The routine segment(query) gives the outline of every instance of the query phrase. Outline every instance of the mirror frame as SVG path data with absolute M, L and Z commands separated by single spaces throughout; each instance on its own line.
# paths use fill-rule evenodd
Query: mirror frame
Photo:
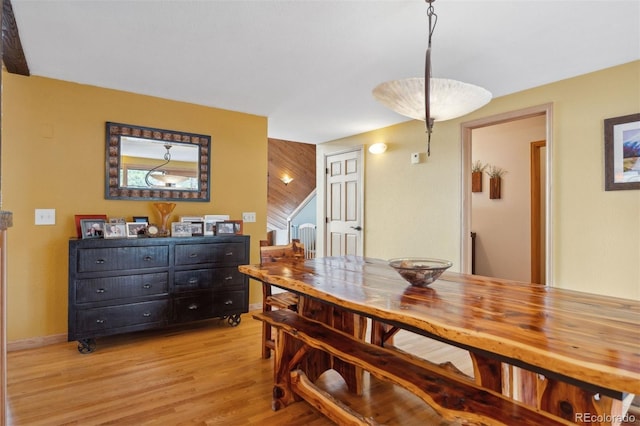
M 118 200 L 159 200 L 182 201 L 197 201 L 206 202 L 210 200 L 210 159 L 211 137 L 206 135 L 154 128 L 111 122 L 106 122 L 105 199 Z M 154 188 L 128 188 L 120 186 L 120 136 L 127 136 L 146 139 L 196 145 L 199 149 L 199 190 Z

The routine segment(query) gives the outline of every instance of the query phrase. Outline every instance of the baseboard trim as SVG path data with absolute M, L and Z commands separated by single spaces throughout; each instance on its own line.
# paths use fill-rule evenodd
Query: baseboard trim
M 67 340 L 67 334 L 58 334 L 56 335 L 44 336 L 25 339 L 7 342 L 7 352 L 17 351 L 21 350 L 32 349 L 59 343 L 66 342 Z
M 248 308 L 249 312 L 254 311 L 261 311 L 262 309 L 262 303 L 255 303 L 253 304 L 249 304 Z

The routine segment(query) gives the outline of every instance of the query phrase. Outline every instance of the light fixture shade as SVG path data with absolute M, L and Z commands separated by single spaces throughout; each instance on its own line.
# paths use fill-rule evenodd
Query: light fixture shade
M 372 145 L 368 149 L 370 153 L 375 154 L 381 154 L 387 151 L 387 146 L 384 142 L 379 142 Z
M 431 117 L 436 121 L 443 121 L 453 119 L 467 114 L 487 104 L 492 98 L 492 94 L 484 88 L 471 84 L 449 79 L 431 78 L 431 86 L 430 101 Z M 382 83 L 375 87 L 372 95 L 385 106 L 402 115 L 415 119 L 425 121 L 424 78 L 406 78 L 408 79 L 395 80 Z
M 187 176 L 183 176 L 167 174 L 159 173 L 154 173 L 149 175 L 149 177 L 162 182 L 166 184 L 174 185 L 185 181 L 189 178 Z

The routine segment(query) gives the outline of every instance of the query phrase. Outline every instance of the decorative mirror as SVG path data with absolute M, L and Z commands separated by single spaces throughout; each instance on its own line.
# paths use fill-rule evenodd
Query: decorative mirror
M 209 185 L 210 153 L 211 136 L 169 130 L 165 130 L 111 122 L 106 122 L 106 166 L 105 199 L 192 201 L 209 201 L 210 196 Z

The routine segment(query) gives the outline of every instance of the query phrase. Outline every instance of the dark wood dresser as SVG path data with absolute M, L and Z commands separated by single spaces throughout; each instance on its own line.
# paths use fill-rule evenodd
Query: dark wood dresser
M 69 278 L 68 341 L 78 340 L 78 351 L 85 353 L 94 351 L 96 337 L 157 328 L 211 318 L 224 318 L 233 326 L 240 324 L 240 314 L 248 312 L 248 278 L 239 272 L 237 266 L 249 263 L 249 236 L 214 236 L 210 237 L 108 239 L 72 239 L 69 243 Z

